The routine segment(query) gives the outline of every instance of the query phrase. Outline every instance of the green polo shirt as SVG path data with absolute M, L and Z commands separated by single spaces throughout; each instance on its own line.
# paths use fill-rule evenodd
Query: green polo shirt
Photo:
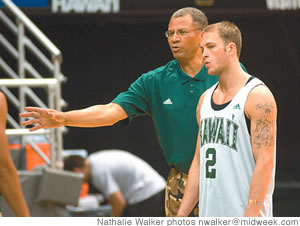
M 196 110 L 199 99 L 203 92 L 218 81 L 217 76 L 209 76 L 205 67 L 193 78 L 183 72 L 177 60 L 172 60 L 166 65 L 144 74 L 137 79 L 134 83 L 132 83 L 128 90 L 119 94 L 112 102 L 120 105 L 126 111 L 130 123 L 134 117 L 142 115 L 148 115 L 152 117 L 159 142 L 169 165 L 174 167 L 180 172 L 188 173 L 194 155 L 197 140 L 198 126 L 196 119 Z

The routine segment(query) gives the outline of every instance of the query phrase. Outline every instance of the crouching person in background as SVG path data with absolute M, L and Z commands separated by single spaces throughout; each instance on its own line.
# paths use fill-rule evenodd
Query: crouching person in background
M 86 158 L 76 155 L 72 155 L 66 158 L 64 162 L 64 169 L 78 173 L 84 174 L 84 181 L 85 183 L 89 182 L 102 192 L 112 207 L 112 216 L 115 217 L 121 216 L 126 217 L 161 217 L 165 216 L 164 207 L 164 191 L 166 184 L 164 178 L 157 173 L 147 162 L 128 152 L 120 150 L 107 150 L 103 151 L 99 151 L 91 154 Z

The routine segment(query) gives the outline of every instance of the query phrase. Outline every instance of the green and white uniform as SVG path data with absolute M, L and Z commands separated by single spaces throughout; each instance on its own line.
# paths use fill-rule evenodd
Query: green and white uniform
M 252 150 L 250 134 L 249 133 L 244 112 L 245 105 L 248 95 L 253 88 L 264 83 L 258 79 L 254 78 L 242 88 L 228 104 L 223 106 L 223 109 L 213 109 L 212 95 L 218 84 L 209 89 L 203 101 L 200 113 L 201 122 L 200 161 L 199 210 L 199 216 L 208 217 L 216 216 L 221 217 L 242 217 L 247 206 L 251 179 L 255 166 L 255 161 Z M 272 217 L 272 198 L 274 187 L 275 172 L 274 168 L 272 174 L 268 191 L 259 216 Z M 275 165 L 275 156 L 274 158 L 274 167 Z

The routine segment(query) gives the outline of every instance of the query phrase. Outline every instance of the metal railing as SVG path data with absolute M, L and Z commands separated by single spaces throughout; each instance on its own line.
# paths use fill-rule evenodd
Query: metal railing
M 16 42 L 15 47 L 0 29 L 0 43 L 6 51 L 6 54 L 15 60 L 15 69 L 0 55 L 0 69 L 5 72 L 0 74 L 0 88 L 6 96 L 8 100 L 19 112 L 23 112 L 25 107 L 30 101 L 38 107 L 55 109 L 60 111 L 66 103 L 61 96 L 61 82 L 66 80 L 60 69 L 62 61 L 62 56 L 61 52 L 40 30 L 11 0 L 0 0 L 5 3 L 6 9 L 0 10 L 0 21 L 5 25 L 7 30 L 13 34 L 16 38 Z M 20 124 L 22 119 L 18 119 L 9 114 L 8 117 L 8 122 L 13 129 L 8 129 L 6 132 L 8 136 L 22 136 L 22 146 L 24 147 L 26 143 L 30 144 L 46 163 L 53 168 L 62 168 L 63 164 L 63 128 L 42 130 L 38 132 L 34 133 L 29 132 L 28 129 L 21 129 Z M 32 134 L 44 134 L 48 139 L 50 146 L 50 160 L 30 138 Z M 27 51 L 40 63 L 39 67 L 43 67 L 43 70 L 47 71 L 47 75 L 42 74 L 32 65 L 27 57 Z M 47 97 L 43 99 L 40 94 L 37 88 L 44 90 Z M 34 40 L 32 41 L 27 34 L 27 31 Z M 42 48 L 34 43 L 38 41 Z M 9 17 L 15 17 L 15 22 Z M 8 13 L 3 13 L 7 9 Z

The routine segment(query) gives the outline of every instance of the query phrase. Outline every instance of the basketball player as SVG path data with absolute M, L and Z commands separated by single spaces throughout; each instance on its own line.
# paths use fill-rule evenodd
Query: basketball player
M 209 74 L 218 74 L 219 82 L 208 90 L 201 96 L 197 109 L 197 117 L 199 125 L 199 131 L 195 155 L 189 172 L 187 185 L 182 202 L 177 216 L 187 216 L 195 204 L 199 199 L 199 216 L 208 217 L 214 216 L 223 217 L 228 216 L 233 217 L 250 216 L 255 217 L 259 216 L 272 217 L 272 198 L 274 187 L 275 166 L 276 126 L 277 109 L 275 100 L 272 94 L 262 81 L 244 72 L 239 63 L 242 42 L 240 29 L 229 21 L 210 25 L 204 29 L 201 44 L 205 65 Z
M 7 109 L 7 104 L 5 96 L 0 91 L 0 194 L 2 194 L 16 215 L 22 217 L 29 216 L 29 212 L 25 201 L 23 195 L 20 184 L 19 178 L 17 174 L 17 171 L 12 160 L 9 152 L 7 138 L 5 132 L 6 127 Z M 1 198 L 0 200 L 0 215 L 1 213 Z

